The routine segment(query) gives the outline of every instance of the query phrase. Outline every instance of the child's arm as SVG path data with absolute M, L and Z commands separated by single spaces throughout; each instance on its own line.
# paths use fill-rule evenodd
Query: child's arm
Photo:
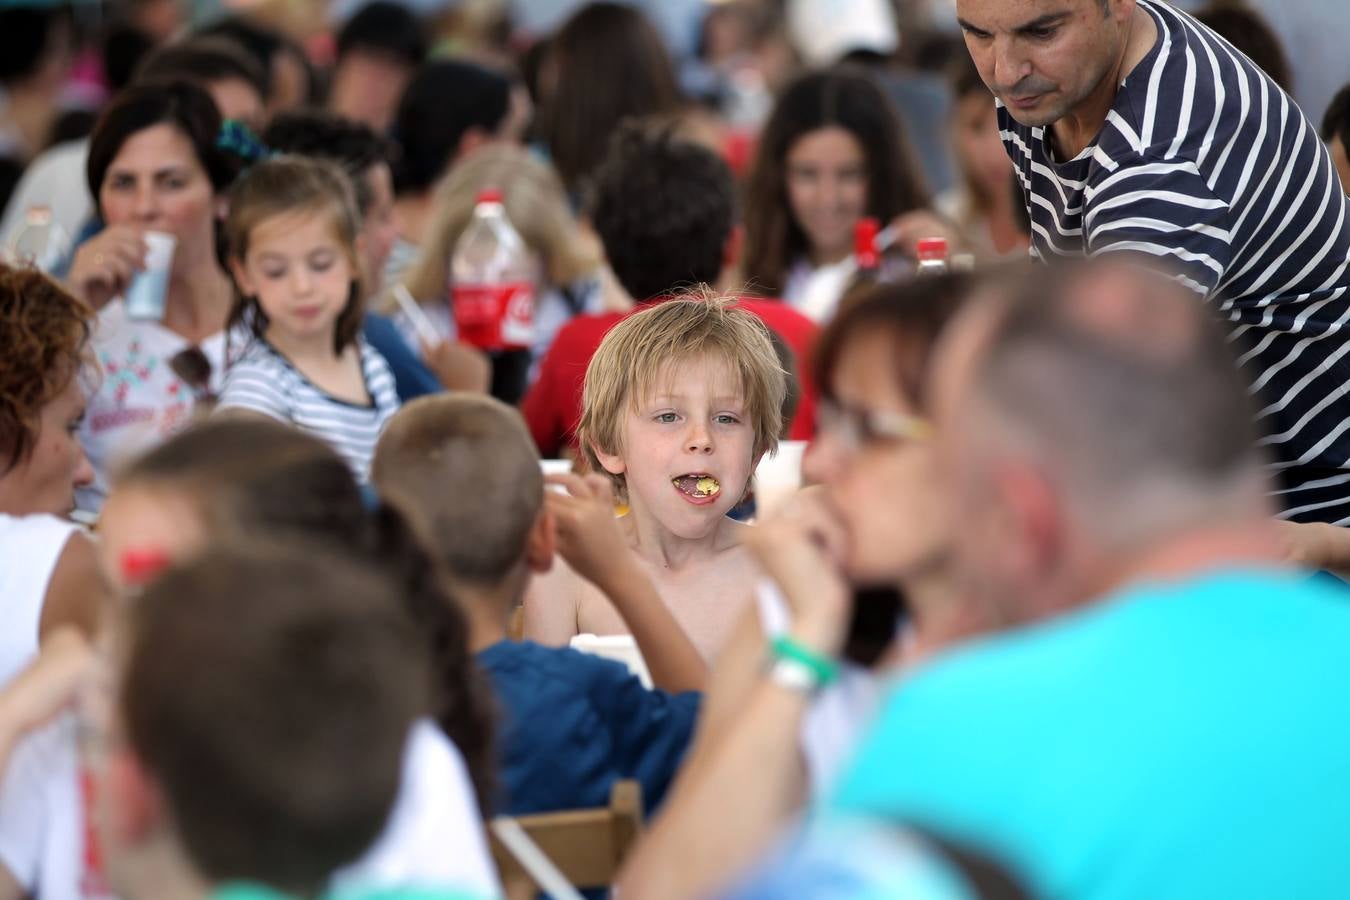
M 71 702 L 92 658 L 92 654 L 84 637 L 74 627 L 66 626 L 55 631 L 44 641 L 39 655 L 0 691 L 0 771 L 4 770 L 11 748 L 27 732 L 45 723 Z
M 624 620 L 644 658 L 655 686 L 671 692 L 702 690 L 707 680 L 707 666 L 628 549 L 614 514 L 614 498 L 608 480 L 596 474 L 584 477 L 567 474 L 549 476 L 546 482 L 567 487 L 568 494 L 547 490 L 545 498 L 547 507 L 556 520 L 560 553 L 574 570 L 604 592 Z

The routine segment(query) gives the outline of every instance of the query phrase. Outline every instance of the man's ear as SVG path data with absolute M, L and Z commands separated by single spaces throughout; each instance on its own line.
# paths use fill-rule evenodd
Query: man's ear
M 159 785 L 129 748 L 111 749 L 105 762 L 102 783 L 103 796 L 99 804 L 101 816 L 112 837 L 120 844 L 133 845 L 141 843 L 164 826 L 165 804 Z
M 527 536 L 526 559 L 529 569 L 536 574 L 544 574 L 551 569 L 556 552 L 557 544 L 556 521 L 551 511 L 544 506 L 541 510 Z
M 1028 467 L 1016 466 L 999 473 L 996 491 L 1002 500 L 1006 530 L 1002 544 L 1009 563 L 1015 571 L 1009 574 L 1021 584 L 1047 585 L 1062 575 L 1068 553 L 1065 512 L 1055 490 L 1043 474 Z M 1037 618 L 1046 611 L 1038 607 L 1019 610 L 1019 618 Z

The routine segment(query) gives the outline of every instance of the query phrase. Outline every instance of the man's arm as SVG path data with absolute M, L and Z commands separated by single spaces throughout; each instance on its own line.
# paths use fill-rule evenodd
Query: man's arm
M 1215 195 L 1194 163 L 1180 158 L 1171 161 L 1149 160 L 1125 165 L 1086 190 L 1083 223 L 1089 254 L 1126 253 L 1137 254 L 1174 275 L 1183 284 L 1205 297 L 1223 288 L 1232 260 L 1231 210 L 1226 202 Z

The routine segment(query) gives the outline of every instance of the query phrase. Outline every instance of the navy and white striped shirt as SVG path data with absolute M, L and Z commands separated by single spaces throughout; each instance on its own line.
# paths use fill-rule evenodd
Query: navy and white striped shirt
M 345 459 L 361 482 L 366 482 L 375 447 L 383 428 L 400 406 L 392 373 L 381 354 L 362 340 L 358 339 L 363 378 L 370 401 L 367 405 L 352 403 L 334 397 L 311 381 L 265 340 L 255 339 L 229 367 L 222 387 L 218 409 L 247 409 L 289 423 L 326 441 Z
M 1221 38 L 1189 16 L 1155 0 L 1137 0 L 1157 24 L 1158 40 L 1150 52 L 1126 77 L 1097 139 L 1071 161 L 1056 161 L 1047 128 L 1022 126 L 999 104 L 1000 132 L 1027 197 L 1033 227 L 1033 254 L 1043 258 L 1130 250 L 1155 257 L 1187 286 L 1208 298 L 1232 328 L 1231 337 L 1257 398 L 1259 424 L 1280 476 L 1278 500 L 1289 518 L 1350 523 L 1350 343 L 1344 331 L 1350 321 L 1350 207 L 1327 151 L 1307 118 L 1268 76 Z

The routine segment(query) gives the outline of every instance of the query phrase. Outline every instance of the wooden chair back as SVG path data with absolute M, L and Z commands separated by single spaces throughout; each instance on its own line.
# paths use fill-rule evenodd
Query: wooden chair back
M 629 851 L 640 835 L 643 821 L 641 785 L 635 780 L 620 780 L 612 786 L 609 806 L 592 809 L 570 810 L 516 817 L 516 822 L 571 883 L 579 889 L 606 887 L 612 883 Z M 499 869 L 506 900 L 529 900 L 537 895 L 540 887 L 495 834 L 489 832 L 493 857 Z

